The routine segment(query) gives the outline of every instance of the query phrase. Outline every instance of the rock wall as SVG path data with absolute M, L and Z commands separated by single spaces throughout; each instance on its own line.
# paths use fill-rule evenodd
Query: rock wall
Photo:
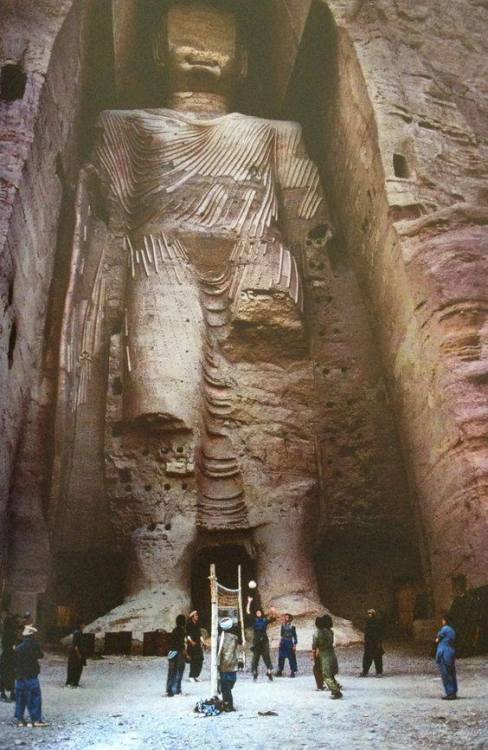
M 450 604 L 452 574 L 464 573 L 472 586 L 487 582 L 486 386 L 486 154 L 486 3 L 444 3 L 372 2 L 329 2 L 334 20 L 316 4 L 315 10 L 327 31 L 322 38 L 328 51 L 323 58 L 330 75 L 314 90 L 326 125 L 322 160 L 324 179 L 330 187 L 334 210 L 353 267 L 367 299 L 372 327 L 380 344 L 388 389 L 393 403 L 414 502 L 425 572 L 438 608 Z M 311 133 L 319 149 L 320 138 Z
M 308 314 L 314 361 L 315 416 L 323 425 L 319 436 L 321 516 L 317 564 L 323 599 L 341 614 L 352 615 L 371 601 L 386 608 L 397 585 L 420 574 L 416 548 L 420 549 L 423 572 L 439 608 L 449 603 L 451 574 L 465 573 L 470 587 L 487 583 L 487 505 L 486 222 L 487 6 L 482 0 L 419 3 L 412 0 L 338 0 L 322 1 L 272 0 L 265 11 L 281 34 L 268 54 L 277 80 L 273 110 L 303 123 L 312 154 L 319 163 L 337 238 L 325 250 L 311 242 L 305 254 L 312 294 Z M 9 30 L 1 45 L 0 145 L 3 157 L 0 176 L 1 308 L 0 378 L 3 440 L 0 449 L 0 510 L 4 561 L 9 537 L 10 587 L 21 607 L 45 587 L 51 569 L 45 520 L 49 504 L 49 442 L 55 386 L 55 351 L 67 270 L 67 239 L 72 229 L 73 186 L 80 166 L 80 126 L 108 102 L 103 94 L 83 100 L 84 51 L 88 49 L 88 18 L 95 21 L 107 4 L 31 1 L 15 9 L 13 1 L 2 4 L 0 19 Z M 112 526 L 102 506 L 96 527 L 99 547 L 111 540 Z M 292 455 L 278 434 L 270 461 Z M 253 463 L 253 434 L 241 434 L 246 459 Z M 248 419 L 249 404 L 243 403 L 242 424 Z

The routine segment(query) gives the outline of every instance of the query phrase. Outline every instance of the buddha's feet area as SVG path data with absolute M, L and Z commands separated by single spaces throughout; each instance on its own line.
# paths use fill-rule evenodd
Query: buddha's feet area
M 47 655 L 41 675 L 44 714 L 49 726 L 44 728 L 18 728 L 13 725 L 13 704 L 0 703 L 0 750 L 11 750 L 16 747 L 68 750 L 165 750 L 234 748 L 255 750 L 313 748 L 359 749 L 442 748 L 482 749 L 488 747 L 487 721 L 488 664 L 483 656 L 458 660 L 459 699 L 452 702 L 442 701 L 442 685 L 428 646 L 400 642 L 386 644 L 384 677 L 376 678 L 372 669 L 369 677 L 360 680 L 362 650 L 360 646 L 337 649 L 343 695 L 342 700 L 331 700 L 327 691 L 316 691 L 308 652 L 299 653 L 297 677 L 291 680 L 286 666 L 283 677 L 268 681 L 262 664 L 257 683 L 249 671 L 239 673 L 233 693 L 236 712 L 205 718 L 193 711 L 197 701 L 209 697 L 209 658 L 207 654 L 200 683 L 188 682 L 188 666 L 183 681 L 183 697 L 165 698 L 167 659 L 154 657 L 106 657 L 102 660 L 89 660 L 78 689 L 64 688 L 66 661 L 62 655 Z M 277 651 L 272 650 L 273 667 L 277 668 Z

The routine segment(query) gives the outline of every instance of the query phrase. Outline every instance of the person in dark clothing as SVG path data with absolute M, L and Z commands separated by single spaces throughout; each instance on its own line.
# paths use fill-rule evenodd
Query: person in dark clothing
M 339 670 L 337 658 L 334 647 L 333 621 L 330 615 L 326 614 L 316 620 L 317 628 L 313 636 L 312 649 L 314 658 L 319 659 L 321 673 L 323 682 L 331 692 L 331 698 L 336 699 L 342 699 L 342 687 L 336 679 Z
M 324 678 L 322 672 L 321 666 L 320 657 L 318 653 L 315 649 L 312 649 L 313 672 L 316 684 L 316 688 L 318 691 L 322 691 L 325 689 L 324 684 Z M 316 630 L 320 629 L 322 618 L 318 616 L 315 620 L 315 624 Z
M 248 619 L 252 624 L 254 634 L 252 647 L 253 655 L 251 669 L 253 675 L 253 679 L 257 681 L 259 660 L 262 657 L 267 669 L 268 680 L 273 681 L 273 669 L 270 654 L 269 641 L 267 633 L 267 628 L 270 623 L 276 621 L 276 613 L 274 608 L 270 608 L 270 613 L 266 616 L 261 609 L 257 609 L 253 618 L 251 614 L 251 604 L 248 598 L 248 604 L 246 610 L 246 614 L 248 615 Z
M 297 662 L 296 655 L 297 637 L 296 628 L 292 623 L 293 617 L 287 612 L 283 617 L 283 624 L 281 625 L 279 651 L 278 671 L 275 676 L 282 677 L 285 661 L 288 658 L 291 672 L 290 676 L 294 678 L 297 671 Z
M 18 641 L 19 635 L 19 617 L 7 612 L 3 623 L 2 642 L 2 653 L 0 659 L 0 699 L 4 702 L 15 701 L 15 655 L 14 648 Z M 7 695 L 8 691 L 9 697 Z
M 79 685 L 79 683 L 83 669 L 86 664 L 86 659 L 84 651 L 83 638 L 83 631 L 84 623 L 78 622 L 73 633 L 72 642 L 71 646 L 69 650 L 68 659 L 66 685 L 76 689 Z
M 19 645 L 15 647 L 16 701 L 15 716 L 18 726 L 24 726 L 24 716 L 26 707 L 33 727 L 43 727 L 48 725 L 42 720 L 42 703 L 41 690 L 38 676 L 40 672 L 39 659 L 43 658 L 43 653 L 34 636 L 38 632 L 32 625 L 26 625 L 22 633 L 23 639 Z
M 190 613 L 186 626 L 187 640 L 187 650 L 190 661 L 190 670 L 189 681 L 198 682 L 202 670 L 204 657 L 203 656 L 203 638 L 199 621 L 199 614 L 196 610 Z
M 167 683 L 166 688 L 168 697 L 172 697 L 175 695 L 181 695 L 181 684 L 186 662 L 186 617 L 181 614 L 176 617 L 176 626 L 171 633 L 170 640 L 170 649 L 168 653 L 168 666 Z
M 382 642 L 383 638 L 383 625 L 373 608 L 368 611 L 368 617 L 365 628 L 364 647 L 362 670 L 360 677 L 366 677 L 374 660 L 376 672 L 376 676 L 382 676 L 383 672 L 383 657 L 384 651 Z

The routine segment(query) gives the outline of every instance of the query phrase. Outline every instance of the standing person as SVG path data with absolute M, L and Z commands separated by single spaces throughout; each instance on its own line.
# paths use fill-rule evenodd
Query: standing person
M 204 658 L 203 653 L 204 642 L 199 621 L 199 612 L 195 610 L 190 613 L 186 626 L 187 640 L 187 650 L 190 660 L 190 670 L 189 681 L 198 682 L 202 670 Z
M 258 676 L 258 667 L 260 658 L 262 657 L 267 669 L 268 680 L 273 681 L 273 669 L 270 654 L 269 640 L 267 633 L 267 628 L 270 623 L 276 620 L 276 613 L 274 608 L 270 608 L 270 613 L 266 616 L 261 609 L 256 609 L 254 619 L 251 615 L 251 604 L 248 598 L 246 612 L 252 623 L 253 631 L 253 643 L 252 647 L 253 655 L 251 669 L 255 682 Z
M 455 659 L 456 655 L 455 646 L 456 633 L 454 629 L 450 624 L 449 615 L 445 613 L 442 617 L 442 626 L 437 635 L 436 641 L 437 645 L 436 654 L 436 663 L 438 664 L 445 692 L 444 700 L 455 700 L 457 697 L 458 686 L 457 681 Z
M 75 627 L 72 638 L 72 644 L 69 650 L 68 659 L 66 685 L 74 688 L 78 688 L 83 668 L 86 664 L 86 659 L 84 651 L 83 634 L 84 622 L 78 622 Z
M 218 648 L 218 662 L 220 681 L 223 703 L 223 709 L 228 712 L 235 711 L 233 701 L 232 690 L 236 681 L 238 666 L 238 646 L 239 640 L 237 628 L 234 624 L 233 618 L 225 617 L 219 623 L 221 631 Z
M 296 675 L 297 669 L 296 648 L 297 644 L 297 635 L 295 626 L 292 624 L 293 618 L 291 614 L 287 613 L 283 615 L 283 622 L 281 626 L 280 637 L 278 670 L 275 676 L 282 677 L 285 661 L 288 658 L 291 672 L 290 675 L 293 679 Z
M 185 668 L 186 658 L 186 617 L 181 614 L 176 617 L 176 626 L 171 633 L 170 640 L 170 649 L 168 653 L 168 666 L 167 683 L 166 688 L 168 697 L 172 697 L 175 695 L 181 695 L 181 684 Z
M 312 648 L 314 657 L 319 659 L 324 683 L 330 691 L 332 699 L 339 699 L 343 697 L 341 690 L 341 685 L 336 681 L 335 677 L 338 673 L 338 666 L 337 657 L 333 646 L 334 642 L 333 625 L 332 618 L 327 614 L 318 619 L 318 627 L 314 634 Z
M 313 672 L 316 684 L 316 691 L 324 691 L 324 681 L 320 661 L 320 657 L 314 648 L 312 650 Z M 316 629 L 318 631 L 321 620 L 320 616 L 315 619 L 315 625 Z
M 374 660 L 376 674 L 377 677 L 381 677 L 383 673 L 383 656 L 384 652 L 383 645 L 383 625 L 381 620 L 374 609 L 368 609 L 368 617 L 365 628 L 364 647 L 362 670 L 359 677 L 366 677 Z
M 3 624 L 2 641 L 2 653 L 0 659 L 0 699 L 4 702 L 15 701 L 15 655 L 14 648 L 18 642 L 19 634 L 19 620 L 18 616 L 7 612 Z
M 39 659 L 43 657 L 43 653 L 35 637 L 37 630 L 31 625 L 26 625 L 22 633 L 23 639 L 19 645 L 15 647 L 16 699 L 15 717 L 19 727 L 24 726 L 24 716 L 26 707 L 33 727 L 42 727 L 49 726 L 42 720 L 42 703 L 41 690 L 38 676 L 40 672 Z

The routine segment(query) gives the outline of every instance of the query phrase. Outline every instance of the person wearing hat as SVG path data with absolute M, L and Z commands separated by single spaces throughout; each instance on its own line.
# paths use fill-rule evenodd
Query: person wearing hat
M 221 632 L 219 637 L 218 654 L 217 658 L 219 670 L 221 691 L 224 711 L 230 712 L 235 710 L 233 702 L 232 690 L 236 682 L 238 667 L 238 646 L 239 640 L 237 627 L 231 617 L 226 617 L 221 619 L 219 625 Z
M 190 661 L 190 670 L 189 681 L 198 682 L 202 670 L 204 658 L 203 653 L 204 642 L 199 621 L 199 614 L 197 610 L 193 610 L 189 615 L 186 627 L 187 650 Z
M 23 630 L 21 643 L 15 647 L 16 699 L 15 717 L 19 726 L 25 726 L 24 717 L 26 707 L 33 727 L 43 727 L 48 725 L 42 720 L 42 703 L 41 690 L 38 676 L 40 672 L 39 659 L 43 657 L 43 653 L 35 637 L 37 630 L 33 625 L 25 625 Z
M 374 660 L 376 672 L 376 676 L 380 677 L 383 673 L 383 657 L 384 651 L 382 642 L 383 638 L 383 626 L 381 621 L 374 609 L 368 609 L 368 618 L 366 623 L 364 639 L 364 648 L 362 670 L 359 677 L 366 677 Z

